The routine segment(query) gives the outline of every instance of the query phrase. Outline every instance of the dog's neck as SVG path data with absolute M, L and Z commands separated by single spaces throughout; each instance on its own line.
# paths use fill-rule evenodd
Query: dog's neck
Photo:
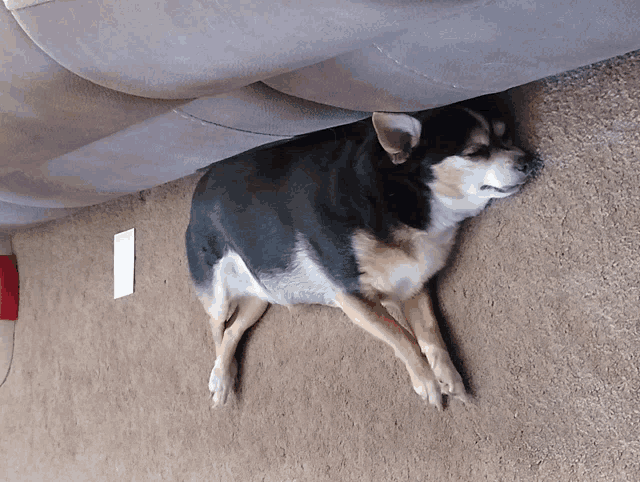
M 431 200 L 430 211 L 430 220 L 429 231 L 445 231 L 458 226 L 460 222 L 469 217 L 473 217 L 483 210 L 487 203 L 487 200 L 477 200 L 474 202 L 468 199 L 457 199 L 433 193 Z

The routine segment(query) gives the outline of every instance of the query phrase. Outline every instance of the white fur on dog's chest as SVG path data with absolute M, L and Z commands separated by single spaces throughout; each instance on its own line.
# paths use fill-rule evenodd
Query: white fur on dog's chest
M 361 272 L 360 280 L 363 293 L 372 297 L 381 296 L 398 301 L 408 299 L 422 289 L 425 283 L 441 269 L 445 264 L 454 241 L 457 225 L 440 230 L 425 231 L 406 227 L 394 232 L 394 244 L 383 243 L 365 232 L 359 232 L 354 237 L 354 246 Z
M 422 289 L 424 284 L 440 270 L 444 267 L 454 241 L 456 228 L 450 228 L 441 232 L 427 232 L 417 235 L 412 244 L 411 254 L 415 260 L 413 264 L 399 266 L 390 273 L 389 279 L 393 284 L 394 298 L 402 300 L 414 295 L 418 291 Z

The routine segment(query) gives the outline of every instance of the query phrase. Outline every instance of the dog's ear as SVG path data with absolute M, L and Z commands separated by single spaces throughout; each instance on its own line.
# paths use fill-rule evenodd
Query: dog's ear
M 412 148 L 416 147 L 420 140 L 421 131 L 422 127 L 420 121 L 408 115 L 404 114 L 381 113 L 375 112 L 372 117 L 373 124 L 377 134 L 378 139 L 383 148 L 389 155 L 394 164 L 400 164 L 406 161 L 409 157 Z

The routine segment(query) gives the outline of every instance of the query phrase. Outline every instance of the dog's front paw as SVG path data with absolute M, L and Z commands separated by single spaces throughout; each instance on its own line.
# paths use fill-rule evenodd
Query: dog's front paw
M 237 364 L 235 359 L 233 359 L 229 367 L 224 367 L 222 363 L 221 356 L 217 357 L 211 373 L 208 386 L 211 393 L 212 399 L 213 407 L 217 407 L 226 403 L 229 394 L 233 388 L 233 387 L 237 373 Z
M 460 400 L 464 403 L 468 403 L 470 401 L 465 388 L 462 378 L 454 366 L 448 353 L 442 350 L 432 350 L 428 356 L 429 362 L 440 388 L 443 393 Z
M 420 397 L 425 400 L 431 405 L 436 407 L 438 410 L 442 410 L 442 399 L 440 386 L 434 376 L 434 374 L 426 361 L 413 370 L 409 370 L 413 388 Z

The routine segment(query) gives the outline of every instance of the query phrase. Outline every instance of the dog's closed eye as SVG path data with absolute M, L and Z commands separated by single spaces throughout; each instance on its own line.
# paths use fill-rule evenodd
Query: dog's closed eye
M 474 145 L 464 150 L 464 155 L 472 157 L 489 158 L 490 156 L 490 147 L 487 145 Z

